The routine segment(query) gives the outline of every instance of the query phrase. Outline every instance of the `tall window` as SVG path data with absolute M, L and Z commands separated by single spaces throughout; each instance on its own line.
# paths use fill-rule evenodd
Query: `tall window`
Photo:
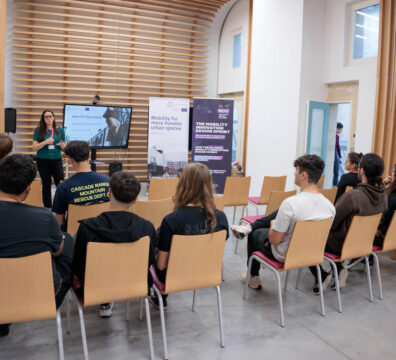
M 374 5 L 365 7 L 354 10 L 354 29 L 353 52 L 353 59 L 359 59 L 377 56 L 378 50 L 379 26 L 379 13 L 380 7 L 379 3 Z
M 240 68 L 241 66 L 241 54 L 242 38 L 242 34 L 240 33 L 233 36 L 233 68 Z

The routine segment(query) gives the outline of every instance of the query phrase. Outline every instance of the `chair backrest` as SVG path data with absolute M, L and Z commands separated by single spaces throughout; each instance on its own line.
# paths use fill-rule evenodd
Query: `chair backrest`
M 136 201 L 136 203 L 132 205 L 131 211 L 141 217 L 149 221 L 153 224 L 156 230 L 160 226 L 163 219 L 167 214 L 171 213 L 174 209 L 174 203 L 172 198 L 167 199 L 159 200 Z
M 226 230 L 208 234 L 187 236 L 177 235 L 173 235 L 170 251 L 165 286 L 165 293 L 177 292 L 181 291 L 218 286 L 221 282 L 221 273 L 224 249 L 226 238 Z
M 284 268 L 286 270 L 305 267 L 320 264 L 323 262 L 324 251 L 333 218 L 327 218 L 329 219 L 315 221 L 311 220 L 307 221 L 302 220 L 296 221 L 286 255 L 285 259 Z
M 325 179 L 325 175 L 321 175 L 321 176 L 317 184 L 318 188 L 321 189 L 323 188 L 324 181 Z
M 278 210 L 282 202 L 288 197 L 296 195 L 297 191 L 295 190 L 291 190 L 293 191 L 286 191 L 288 192 L 282 191 L 272 191 L 269 197 L 268 203 L 266 209 L 265 215 L 268 215 L 277 210 Z
M 51 255 L 48 251 L 35 255 L 17 258 L 1 258 L 0 261 L 0 324 L 56 318 L 56 310 Z
M 224 211 L 224 195 L 220 195 L 222 196 L 215 196 L 214 199 L 214 203 L 217 210 Z
M 87 254 L 84 285 L 84 306 L 88 306 L 146 296 L 148 292 L 147 276 L 148 272 L 149 246 L 150 240 L 148 235 L 136 241 L 129 243 L 105 243 L 89 242 L 87 248 Z
M 281 176 L 275 177 L 269 176 L 265 176 L 264 178 L 260 196 L 260 204 L 267 204 L 269 200 L 270 195 L 272 191 L 284 191 L 285 189 L 286 182 L 287 176 Z
M 151 178 L 150 180 L 148 200 L 159 200 L 171 198 L 175 195 L 178 182 L 179 178 L 175 177 L 173 178 Z
M 67 225 L 67 231 L 72 237 L 74 233 L 77 232 L 79 225 L 78 221 L 92 217 L 95 217 L 99 215 L 104 211 L 108 211 L 109 207 L 109 202 L 100 203 L 91 205 L 80 205 L 70 204 L 68 208 Z
M 383 242 L 383 246 L 382 250 L 385 251 L 395 250 L 396 248 L 396 212 L 394 212 L 393 216 L 388 228 Z
M 248 204 L 248 200 L 250 187 L 251 177 L 250 176 L 246 177 L 227 177 L 226 180 L 224 190 L 224 206 L 245 206 Z
M 345 190 L 345 194 L 346 193 L 354 188 L 351 186 L 346 186 Z
M 342 248 L 340 260 L 343 261 L 343 260 L 355 258 L 371 254 L 375 235 L 382 215 L 381 213 L 369 216 L 361 216 L 355 215 L 353 218 L 344 241 Z
M 24 201 L 25 204 L 27 204 L 35 206 L 43 206 L 42 199 L 41 181 L 37 180 L 36 180 L 32 182 L 31 186 L 31 190 L 29 194 L 25 200 Z
M 333 205 L 336 197 L 338 187 L 334 186 L 332 188 L 328 189 L 324 189 L 320 188 L 318 189 L 320 193 L 324 196 L 325 196 Z

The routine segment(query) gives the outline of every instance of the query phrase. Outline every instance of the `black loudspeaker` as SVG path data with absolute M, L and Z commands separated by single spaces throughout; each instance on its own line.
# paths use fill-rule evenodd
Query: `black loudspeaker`
M 110 162 L 109 165 L 109 177 L 110 177 L 115 173 L 121 171 L 122 171 L 122 163 L 120 162 Z
M 10 132 L 15 133 L 16 131 L 16 109 L 14 108 L 5 108 L 5 132 Z

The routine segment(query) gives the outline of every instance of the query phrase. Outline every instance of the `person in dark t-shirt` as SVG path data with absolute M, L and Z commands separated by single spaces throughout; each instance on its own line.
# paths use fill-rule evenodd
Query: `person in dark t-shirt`
M 36 178 L 37 168 L 30 156 L 15 154 L 3 159 L 0 163 L 0 258 L 7 258 L 24 257 L 48 251 L 52 254 L 52 267 L 56 307 L 60 306 L 72 282 L 71 266 L 74 246 L 73 239 L 67 234 L 63 234 L 55 217 L 51 211 L 43 207 L 36 207 L 22 203 L 29 194 L 32 181 Z M 9 324 L 2 324 L 0 328 L 0 336 L 8 335 Z
M 337 191 L 335 200 L 335 204 L 339 198 L 345 193 L 347 185 L 352 187 L 356 188 L 358 184 L 358 173 L 359 163 L 363 155 L 362 153 L 349 152 L 347 156 L 345 162 L 345 168 L 348 172 L 342 175 L 337 185 Z
M 129 211 L 130 207 L 136 200 L 141 188 L 139 182 L 133 174 L 125 172 L 117 172 L 110 178 L 110 187 L 108 195 L 110 200 L 109 211 L 104 212 L 97 217 L 81 220 L 77 234 L 73 262 L 73 274 L 78 278 L 80 285 L 76 290 L 77 294 L 83 298 L 83 291 L 85 271 L 87 247 L 88 242 L 100 242 L 117 243 L 134 242 L 145 236 L 150 236 L 149 267 L 154 261 L 154 250 L 156 238 L 155 230 L 152 223 L 144 219 Z M 100 305 L 99 315 L 102 317 L 108 317 L 112 315 L 112 311 L 114 307 L 114 303 L 109 303 Z
M 210 173 L 208 167 L 200 163 L 191 163 L 185 167 L 179 180 L 174 198 L 175 204 L 175 211 L 165 217 L 162 222 L 159 230 L 158 249 L 158 253 L 155 265 L 155 270 L 159 279 L 165 283 L 166 272 L 173 235 L 197 235 L 204 234 L 226 230 L 228 239 L 228 222 L 225 214 L 221 211 L 215 209 L 213 197 L 213 187 Z M 155 295 L 152 295 L 150 300 L 153 305 L 158 308 L 159 300 Z M 163 302 L 165 308 L 167 306 L 166 295 L 163 295 Z
M 65 147 L 65 153 L 72 164 L 73 168 L 76 172 L 73 176 L 66 180 L 57 187 L 53 204 L 52 210 L 55 214 L 60 226 L 65 227 L 65 217 L 69 204 L 84 205 L 88 205 L 109 201 L 107 195 L 109 187 L 109 179 L 107 176 L 91 171 L 89 161 L 89 146 L 87 142 L 83 141 L 72 141 Z

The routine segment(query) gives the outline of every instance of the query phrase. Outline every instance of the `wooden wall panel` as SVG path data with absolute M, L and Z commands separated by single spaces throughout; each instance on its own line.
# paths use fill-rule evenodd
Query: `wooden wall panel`
M 129 146 L 128 150 L 98 150 L 97 159 L 107 162 L 114 160 L 122 161 L 125 169 L 131 171 L 142 180 L 146 178 L 147 168 L 147 144 L 148 98 L 154 96 L 191 98 L 206 95 L 208 38 L 212 21 L 216 13 L 228 0 L 73 0 L 15 0 L 13 33 L 12 70 L 13 86 L 12 101 L 18 112 L 18 130 L 15 143 L 15 151 L 32 154 L 32 136 L 42 111 L 47 108 L 52 109 L 58 121 L 62 122 L 63 103 L 91 103 L 95 93 L 101 96 L 101 104 L 133 106 Z M 107 173 L 108 165 L 98 166 L 98 171 Z

